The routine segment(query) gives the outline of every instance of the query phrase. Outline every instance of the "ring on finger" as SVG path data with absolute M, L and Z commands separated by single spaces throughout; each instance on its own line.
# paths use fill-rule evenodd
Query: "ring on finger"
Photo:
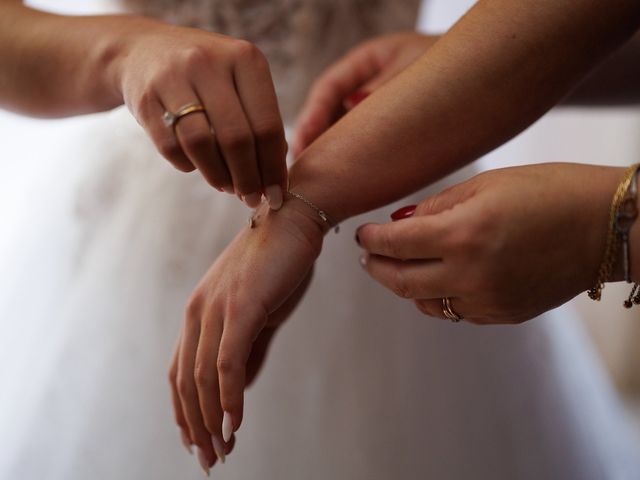
M 205 112 L 205 108 L 202 104 L 196 103 L 192 103 L 184 106 L 180 108 L 177 112 L 173 113 L 169 111 L 165 111 L 163 115 L 163 121 L 167 127 L 175 128 L 180 119 L 191 114 L 201 112 Z
M 448 297 L 444 297 L 442 300 L 442 310 L 445 317 L 455 323 L 457 323 L 465 319 L 463 316 L 459 314 L 453 309 L 451 299 Z

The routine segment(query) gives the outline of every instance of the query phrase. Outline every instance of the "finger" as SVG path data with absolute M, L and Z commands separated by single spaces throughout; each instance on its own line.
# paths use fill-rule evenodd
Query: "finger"
M 369 49 L 365 46 L 354 50 L 330 67 L 314 84 L 302 109 L 297 122 L 293 154 L 297 158 L 301 152 L 333 124 L 343 112 L 343 100 L 354 92 L 364 83 L 376 75 L 380 69 L 379 62 Z
M 384 224 L 367 224 L 357 229 L 356 240 L 361 247 L 365 249 L 368 253 L 398 259 L 434 259 L 441 258 L 443 252 L 442 237 L 447 226 L 444 219 L 440 216 L 415 216 L 401 221 Z
M 192 163 L 183 151 L 172 127 L 166 125 L 163 120 L 163 114 L 168 110 L 156 96 L 149 100 L 141 102 L 138 111 L 138 121 L 147 132 L 159 153 L 177 169 L 183 172 L 189 172 L 194 171 L 196 167 Z
M 202 417 L 195 380 L 195 359 L 199 341 L 200 331 L 200 318 L 193 312 L 188 312 L 182 337 L 178 359 L 179 363 L 177 377 L 178 392 L 187 424 L 190 432 L 190 438 L 198 446 L 198 456 L 205 470 L 213 465 L 216 456 L 214 452 L 210 434 L 206 428 Z
M 200 409 L 204 424 L 210 436 L 217 456 L 224 462 L 224 451 L 221 428 L 223 417 L 220 402 L 219 383 L 217 367 L 217 360 L 223 323 L 222 318 L 210 317 L 203 319 L 195 365 L 195 377 Z
M 176 423 L 180 429 L 182 442 L 189 453 L 194 453 L 192 448 L 193 442 L 190 436 L 189 429 L 182 407 L 178 390 L 177 378 L 178 376 L 178 358 L 182 336 L 182 333 L 178 338 L 178 340 L 171 362 L 169 370 L 169 379 L 172 401 Z
M 218 145 L 231 176 L 235 192 L 243 196 L 261 193 L 261 183 L 256 154 L 254 136 L 250 125 L 239 99 L 233 79 L 230 73 L 228 78 L 221 78 L 219 72 L 215 72 L 202 70 L 195 80 L 196 90 L 201 97 L 209 116 L 209 120 L 214 130 Z M 249 206 L 255 207 L 260 201 L 259 195 L 256 203 Z
M 220 392 L 220 402 L 224 413 L 230 416 L 232 433 L 237 431 L 241 424 L 243 415 L 243 407 L 244 391 L 246 384 L 246 372 L 247 364 L 254 342 L 266 324 L 268 314 L 257 306 L 253 310 L 228 308 L 225 317 L 225 326 L 220 343 L 217 362 Z
M 235 82 L 239 97 L 254 135 L 259 170 L 261 175 L 262 187 L 268 197 L 271 190 L 279 187 L 280 194 L 278 209 L 282 202 L 281 190 L 287 187 L 287 173 L 286 158 L 287 148 L 283 123 L 279 110 L 278 103 L 268 63 L 262 54 L 253 46 L 249 43 L 247 53 L 241 57 L 235 68 Z
M 377 281 L 400 297 L 405 298 L 440 298 L 455 289 L 455 282 L 450 281 L 451 274 L 444 263 L 439 260 L 415 261 L 403 261 L 375 255 L 365 255 L 361 259 L 361 263 L 364 269 Z

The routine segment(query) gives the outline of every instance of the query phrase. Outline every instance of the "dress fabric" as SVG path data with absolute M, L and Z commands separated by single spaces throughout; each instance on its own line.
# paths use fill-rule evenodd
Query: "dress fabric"
M 214 467 L 213 478 L 243 480 L 523 479 L 602 480 L 640 479 L 640 468 L 620 405 L 569 306 L 518 327 L 477 327 L 423 317 L 409 302 L 396 298 L 361 272 L 352 231 L 364 221 L 385 221 L 392 209 L 418 200 L 474 173 L 470 168 L 400 203 L 344 223 L 341 234 L 328 236 L 310 289 L 301 305 L 277 334 L 259 378 L 246 394 L 245 420 L 226 464 Z M 32 351 L 0 367 L 2 378 L 0 426 L 11 427 L 11 438 L 4 438 L 0 450 L 0 480 L 201 479 L 196 460 L 184 451 L 172 415 L 166 372 L 189 294 L 215 258 L 245 224 L 248 212 L 235 198 L 214 191 L 196 174 L 179 174 L 160 158 L 126 109 L 121 109 L 89 121 L 82 138 L 58 152 L 60 165 L 75 165 L 51 197 L 49 223 L 28 233 L 47 242 L 15 241 L 12 255 L 3 254 L 13 275 L 0 285 L 0 319 L 19 317 L 32 326 L 22 340 Z M 127 1 L 131 11 L 165 18 L 169 21 L 227 33 L 257 42 L 270 59 L 283 110 L 289 123 L 315 74 L 357 41 L 382 32 L 413 28 L 419 3 L 413 0 L 148 1 Z M 12 333 L 5 323 L 0 333 Z

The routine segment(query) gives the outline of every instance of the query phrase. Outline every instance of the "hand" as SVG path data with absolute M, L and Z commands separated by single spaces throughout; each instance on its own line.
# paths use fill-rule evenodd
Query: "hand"
M 414 300 L 420 310 L 427 315 L 443 318 L 442 298 L 449 297 L 455 312 L 470 322 L 480 324 L 521 323 L 562 304 L 594 285 L 605 248 L 610 202 L 625 169 L 588 166 L 576 164 L 543 164 L 487 172 L 425 200 L 417 207 L 413 217 L 385 225 L 366 224 L 357 231 L 359 242 L 366 251 L 363 261 L 364 267 L 372 277 L 402 297 Z
M 229 435 L 240 427 L 243 414 L 243 394 L 245 387 L 256 373 L 269 341 L 275 330 L 297 303 L 305 289 L 312 266 L 320 251 L 323 233 L 322 227 L 305 205 L 295 199 L 286 202 L 277 213 L 264 208 L 259 209 L 255 229 L 246 228 L 241 232 L 214 264 L 196 289 L 188 306 L 181 338 L 170 371 L 170 377 L 177 423 L 189 443 L 197 445 L 203 468 L 207 469 L 213 465 L 217 456 L 223 458 L 231 443 L 224 445 L 222 440 L 233 442 Z
M 296 158 L 340 117 L 362 99 L 402 71 L 428 50 L 440 38 L 412 32 L 406 32 L 386 35 L 365 42 L 355 48 L 327 69 L 314 84 L 299 116 L 293 152 Z
M 282 190 L 287 184 L 286 153 L 287 149 L 282 122 L 267 60 L 255 46 L 248 42 L 196 29 L 177 27 L 142 18 L 137 30 L 125 36 L 126 49 L 116 62 L 116 82 L 127 105 L 137 120 L 147 131 L 160 153 L 178 169 L 187 172 L 197 168 L 212 186 L 242 196 L 250 207 L 256 208 L 264 192 L 274 208 L 279 208 L 282 201 Z M 163 123 L 163 112 L 174 112 L 191 103 L 203 104 L 205 110 L 181 118 L 173 129 Z

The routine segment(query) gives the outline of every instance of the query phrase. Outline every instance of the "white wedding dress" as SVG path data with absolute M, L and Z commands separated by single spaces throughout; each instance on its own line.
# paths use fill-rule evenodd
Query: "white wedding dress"
M 359 250 L 351 237 L 362 218 L 346 222 L 340 235 L 328 235 L 310 292 L 276 337 L 259 378 L 246 395 L 245 420 L 226 464 L 214 467 L 213 478 L 243 480 L 532 479 L 591 480 L 640 478 L 640 463 L 619 404 L 569 306 L 520 327 L 476 327 L 425 318 L 410 303 L 397 298 L 367 277 L 358 266 Z M 0 259 L 5 270 L 0 288 L 0 415 L 0 480 L 191 479 L 202 476 L 195 459 L 184 452 L 172 415 L 166 372 L 188 295 L 219 252 L 245 224 L 248 211 L 234 198 L 212 190 L 196 175 L 179 174 L 161 159 L 125 109 L 88 120 L 82 135 L 51 155 L 47 169 L 67 170 L 63 180 L 44 189 L 49 197 L 31 210 L 47 211 L 41 223 L 15 229 L 16 241 L 3 241 Z M 378 33 L 413 27 L 417 13 L 417 0 L 190 0 L 130 1 L 127 8 L 178 22 L 254 39 L 269 56 L 286 118 L 291 121 L 311 80 L 325 65 L 359 40 Z M 449 179 L 410 199 L 366 216 L 367 220 L 385 221 L 394 208 L 418 200 L 456 179 Z

